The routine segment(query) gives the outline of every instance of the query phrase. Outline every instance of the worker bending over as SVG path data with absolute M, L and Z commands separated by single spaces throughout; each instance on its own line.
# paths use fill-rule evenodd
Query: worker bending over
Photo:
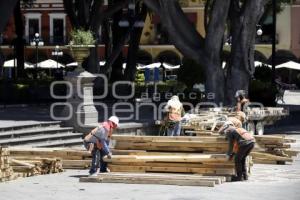
M 90 151 L 92 155 L 92 160 L 91 167 L 89 171 L 90 176 L 91 175 L 97 175 L 97 172 L 100 167 L 100 172 L 109 172 L 109 169 L 107 168 L 107 164 L 108 163 L 104 162 L 103 157 L 107 155 L 108 158 L 111 158 L 111 153 L 109 148 L 109 144 L 110 138 L 114 130 L 118 127 L 119 123 L 119 119 L 115 116 L 111 116 L 108 120 L 108 121 L 101 123 L 88 134 L 85 136 L 84 141 L 84 145 L 86 149 Z
M 241 128 L 241 122 L 235 118 L 228 118 L 230 119 L 226 122 L 224 124 L 219 131 L 220 134 L 225 134 L 227 140 L 229 145 L 227 155 L 229 156 L 229 160 L 233 159 L 234 156 L 236 175 L 232 177 L 232 181 L 237 181 L 248 180 L 248 177 L 246 163 L 246 158 L 250 153 L 254 147 L 255 143 L 255 140 L 252 134 L 251 134 L 247 131 L 245 129 Z

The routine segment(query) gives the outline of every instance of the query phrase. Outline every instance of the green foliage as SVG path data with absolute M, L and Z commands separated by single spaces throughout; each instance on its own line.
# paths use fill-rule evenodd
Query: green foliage
M 91 45 L 95 43 L 95 38 L 94 40 L 93 34 L 90 30 L 86 31 L 82 29 L 74 29 L 70 32 L 71 42 L 70 40 L 70 45 Z
M 249 95 L 251 102 L 259 102 L 263 104 L 265 106 L 275 106 L 276 104 L 275 100 L 277 91 L 276 87 L 272 86 L 272 83 L 270 82 L 264 82 L 260 80 L 252 80 L 250 84 Z
M 138 85 L 142 85 L 145 81 L 144 73 L 141 71 L 137 71 L 135 79 L 135 83 Z
M 204 68 L 193 60 L 184 58 L 183 60 L 183 64 L 178 71 L 177 76 L 179 81 L 183 82 L 188 88 L 192 88 L 195 83 L 204 83 L 205 81 L 205 73 Z

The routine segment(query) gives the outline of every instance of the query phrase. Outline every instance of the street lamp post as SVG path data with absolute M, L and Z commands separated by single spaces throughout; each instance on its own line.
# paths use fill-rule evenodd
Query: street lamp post
M 60 48 L 59 45 L 56 45 L 53 51 L 52 52 L 52 56 L 56 56 L 57 68 L 58 70 L 58 58 L 59 56 L 63 56 L 63 52 Z
M 35 73 L 34 77 L 35 79 L 37 78 L 37 74 L 38 60 L 38 48 L 39 46 L 43 46 L 44 44 L 40 37 L 39 33 L 35 33 L 33 40 L 32 38 L 31 46 L 35 46 L 36 48 L 36 60 Z
M 274 87 L 275 83 L 275 74 L 276 76 L 275 65 L 276 49 L 276 0 L 272 0 L 272 8 L 273 22 L 272 26 L 273 25 L 272 43 L 272 59 L 271 57 L 272 61 L 272 84 Z

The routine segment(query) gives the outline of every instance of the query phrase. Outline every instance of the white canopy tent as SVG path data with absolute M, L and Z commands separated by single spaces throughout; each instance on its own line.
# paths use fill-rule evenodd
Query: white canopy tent
M 17 59 L 13 59 L 5 61 L 3 67 L 12 68 L 15 66 L 17 67 Z M 25 69 L 28 68 L 32 68 L 35 66 L 33 65 L 28 62 L 24 62 L 24 65 Z
M 272 66 L 268 64 L 258 61 L 255 61 L 254 64 L 255 67 L 264 66 L 262 65 L 267 66 L 270 68 L 272 68 Z
M 161 63 L 159 62 L 155 63 L 154 63 L 147 65 L 138 64 L 137 69 L 146 69 L 146 68 L 150 69 L 159 68 L 161 65 Z
M 37 66 L 39 68 L 50 69 L 63 68 L 66 66 L 54 60 L 50 59 L 47 60 L 43 61 L 38 63 Z
M 276 66 L 276 69 L 285 68 L 295 70 L 300 70 L 300 63 L 295 62 L 291 61 L 284 63 Z
M 73 63 L 69 63 L 66 65 L 67 67 L 78 66 L 78 63 L 76 62 L 71 62 Z M 100 67 L 105 65 L 106 61 L 100 61 L 99 63 Z
M 181 68 L 180 67 L 180 65 L 172 65 L 168 63 L 164 63 L 162 64 L 165 69 L 168 70 L 173 70 Z
M 73 67 L 78 66 L 78 63 L 77 62 L 73 62 L 71 63 L 66 64 L 66 67 L 72 67 L 75 66 Z

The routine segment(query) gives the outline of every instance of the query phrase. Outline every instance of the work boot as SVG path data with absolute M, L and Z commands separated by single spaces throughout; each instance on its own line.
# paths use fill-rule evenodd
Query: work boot
M 231 178 L 231 182 L 233 182 L 242 181 L 242 177 L 240 176 L 241 177 L 237 176 L 232 176 Z
M 245 171 L 243 174 L 243 180 L 247 181 L 248 179 L 248 175 Z

